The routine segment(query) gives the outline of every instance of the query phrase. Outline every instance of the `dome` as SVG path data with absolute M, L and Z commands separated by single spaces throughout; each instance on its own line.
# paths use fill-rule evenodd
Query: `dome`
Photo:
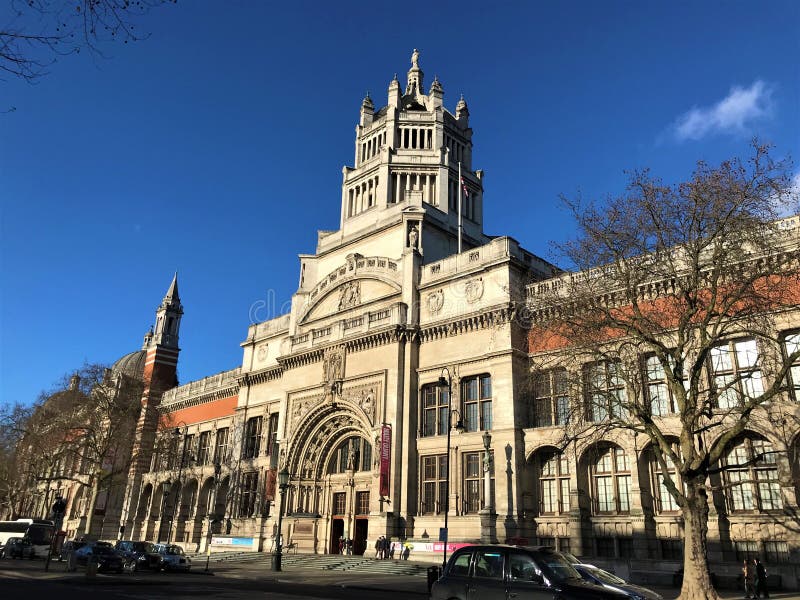
M 121 373 L 129 377 L 137 379 L 142 379 L 143 375 L 146 356 L 146 350 L 139 350 L 125 355 L 115 362 L 111 367 L 114 372 Z

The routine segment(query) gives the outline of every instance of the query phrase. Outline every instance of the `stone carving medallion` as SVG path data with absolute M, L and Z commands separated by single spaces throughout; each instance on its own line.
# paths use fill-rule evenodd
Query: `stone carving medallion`
M 431 314 L 437 314 L 441 309 L 443 305 L 443 290 L 440 289 L 427 295 L 427 300 L 428 308 Z
M 465 295 L 468 303 L 472 303 L 476 302 L 483 296 L 484 286 L 482 278 L 477 278 L 468 282 L 465 287 Z
M 268 344 L 264 343 L 266 344 L 261 344 L 258 348 L 257 353 L 257 357 L 259 361 L 263 361 L 266 359 L 268 348 Z

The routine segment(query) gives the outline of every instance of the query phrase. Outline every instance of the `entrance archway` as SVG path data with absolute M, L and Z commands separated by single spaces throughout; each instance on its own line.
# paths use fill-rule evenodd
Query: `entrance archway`
M 344 535 L 344 520 L 341 518 L 334 518 L 332 521 L 331 529 L 329 553 L 334 554 L 340 554 L 340 549 L 339 544 Z

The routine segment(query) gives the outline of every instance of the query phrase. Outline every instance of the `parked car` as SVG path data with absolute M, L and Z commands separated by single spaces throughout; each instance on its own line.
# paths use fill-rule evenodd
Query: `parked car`
M 143 569 L 159 571 L 162 568 L 163 562 L 162 556 L 157 552 L 153 543 L 142 541 L 121 540 L 116 543 L 115 549 L 122 554 L 126 561 L 126 567 L 131 571 Z
M 441 577 L 432 585 L 431 600 L 505 600 L 511 597 L 518 597 L 530 600 L 552 600 L 555 596 L 561 600 L 619 600 L 627 597 L 622 593 L 585 581 L 563 555 L 549 547 L 538 546 L 528 547 L 497 545 L 478 545 L 464 547 L 455 551 L 449 560 Z
M 21 537 L 12 537 L 7 540 L 5 545 L 0 552 L 0 558 L 27 558 L 32 559 L 36 557 L 35 553 L 34 546 L 27 538 Z
M 61 561 L 68 560 L 69 555 L 73 552 L 77 550 L 89 542 L 83 540 L 77 539 L 65 541 L 62 545 L 59 554 L 58 560 Z
M 90 559 L 96 561 L 98 566 L 98 571 L 113 571 L 118 573 L 122 573 L 124 569 L 125 560 L 123 556 L 107 543 L 93 543 L 87 543 L 80 548 L 74 551 L 75 560 L 77 565 L 86 565 Z
M 160 555 L 162 559 L 162 568 L 166 571 L 189 571 L 191 567 L 191 559 L 185 553 L 182 547 L 174 544 L 155 544 L 154 548 Z
M 626 582 L 621 578 L 595 566 L 583 564 L 572 565 L 584 579 L 592 583 L 600 585 L 607 589 L 619 591 L 624 593 L 630 598 L 637 600 L 664 600 L 661 595 L 653 591 L 643 587 L 630 584 Z

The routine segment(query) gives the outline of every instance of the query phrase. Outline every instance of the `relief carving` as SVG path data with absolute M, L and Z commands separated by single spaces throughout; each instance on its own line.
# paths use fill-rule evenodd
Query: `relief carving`
M 323 359 L 323 384 L 326 390 L 331 390 L 333 385 L 344 378 L 345 349 L 342 345 L 338 347 L 330 348 L 325 351 Z
M 352 281 L 342 285 L 339 290 L 339 299 L 338 310 L 344 310 L 356 306 L 360 304 L 360 281 Z
M 259 361 L 264 361 L 267 355 L 268 348 L 268 344 L 264 343 L 266 344 L 261 344 L 258 348 L 257 353 L 257 357 Z
M 440 289 L 427 295 L 428 308 L 431 314 L 437 314 L 441 309 L 443 305 L 443 290 Z
M 465 295 L 468 302 L 473 303 L 477 301 L 483 296 L 484 286 L 482 278 L 477 278 L 467 282 L 465 289 Z

